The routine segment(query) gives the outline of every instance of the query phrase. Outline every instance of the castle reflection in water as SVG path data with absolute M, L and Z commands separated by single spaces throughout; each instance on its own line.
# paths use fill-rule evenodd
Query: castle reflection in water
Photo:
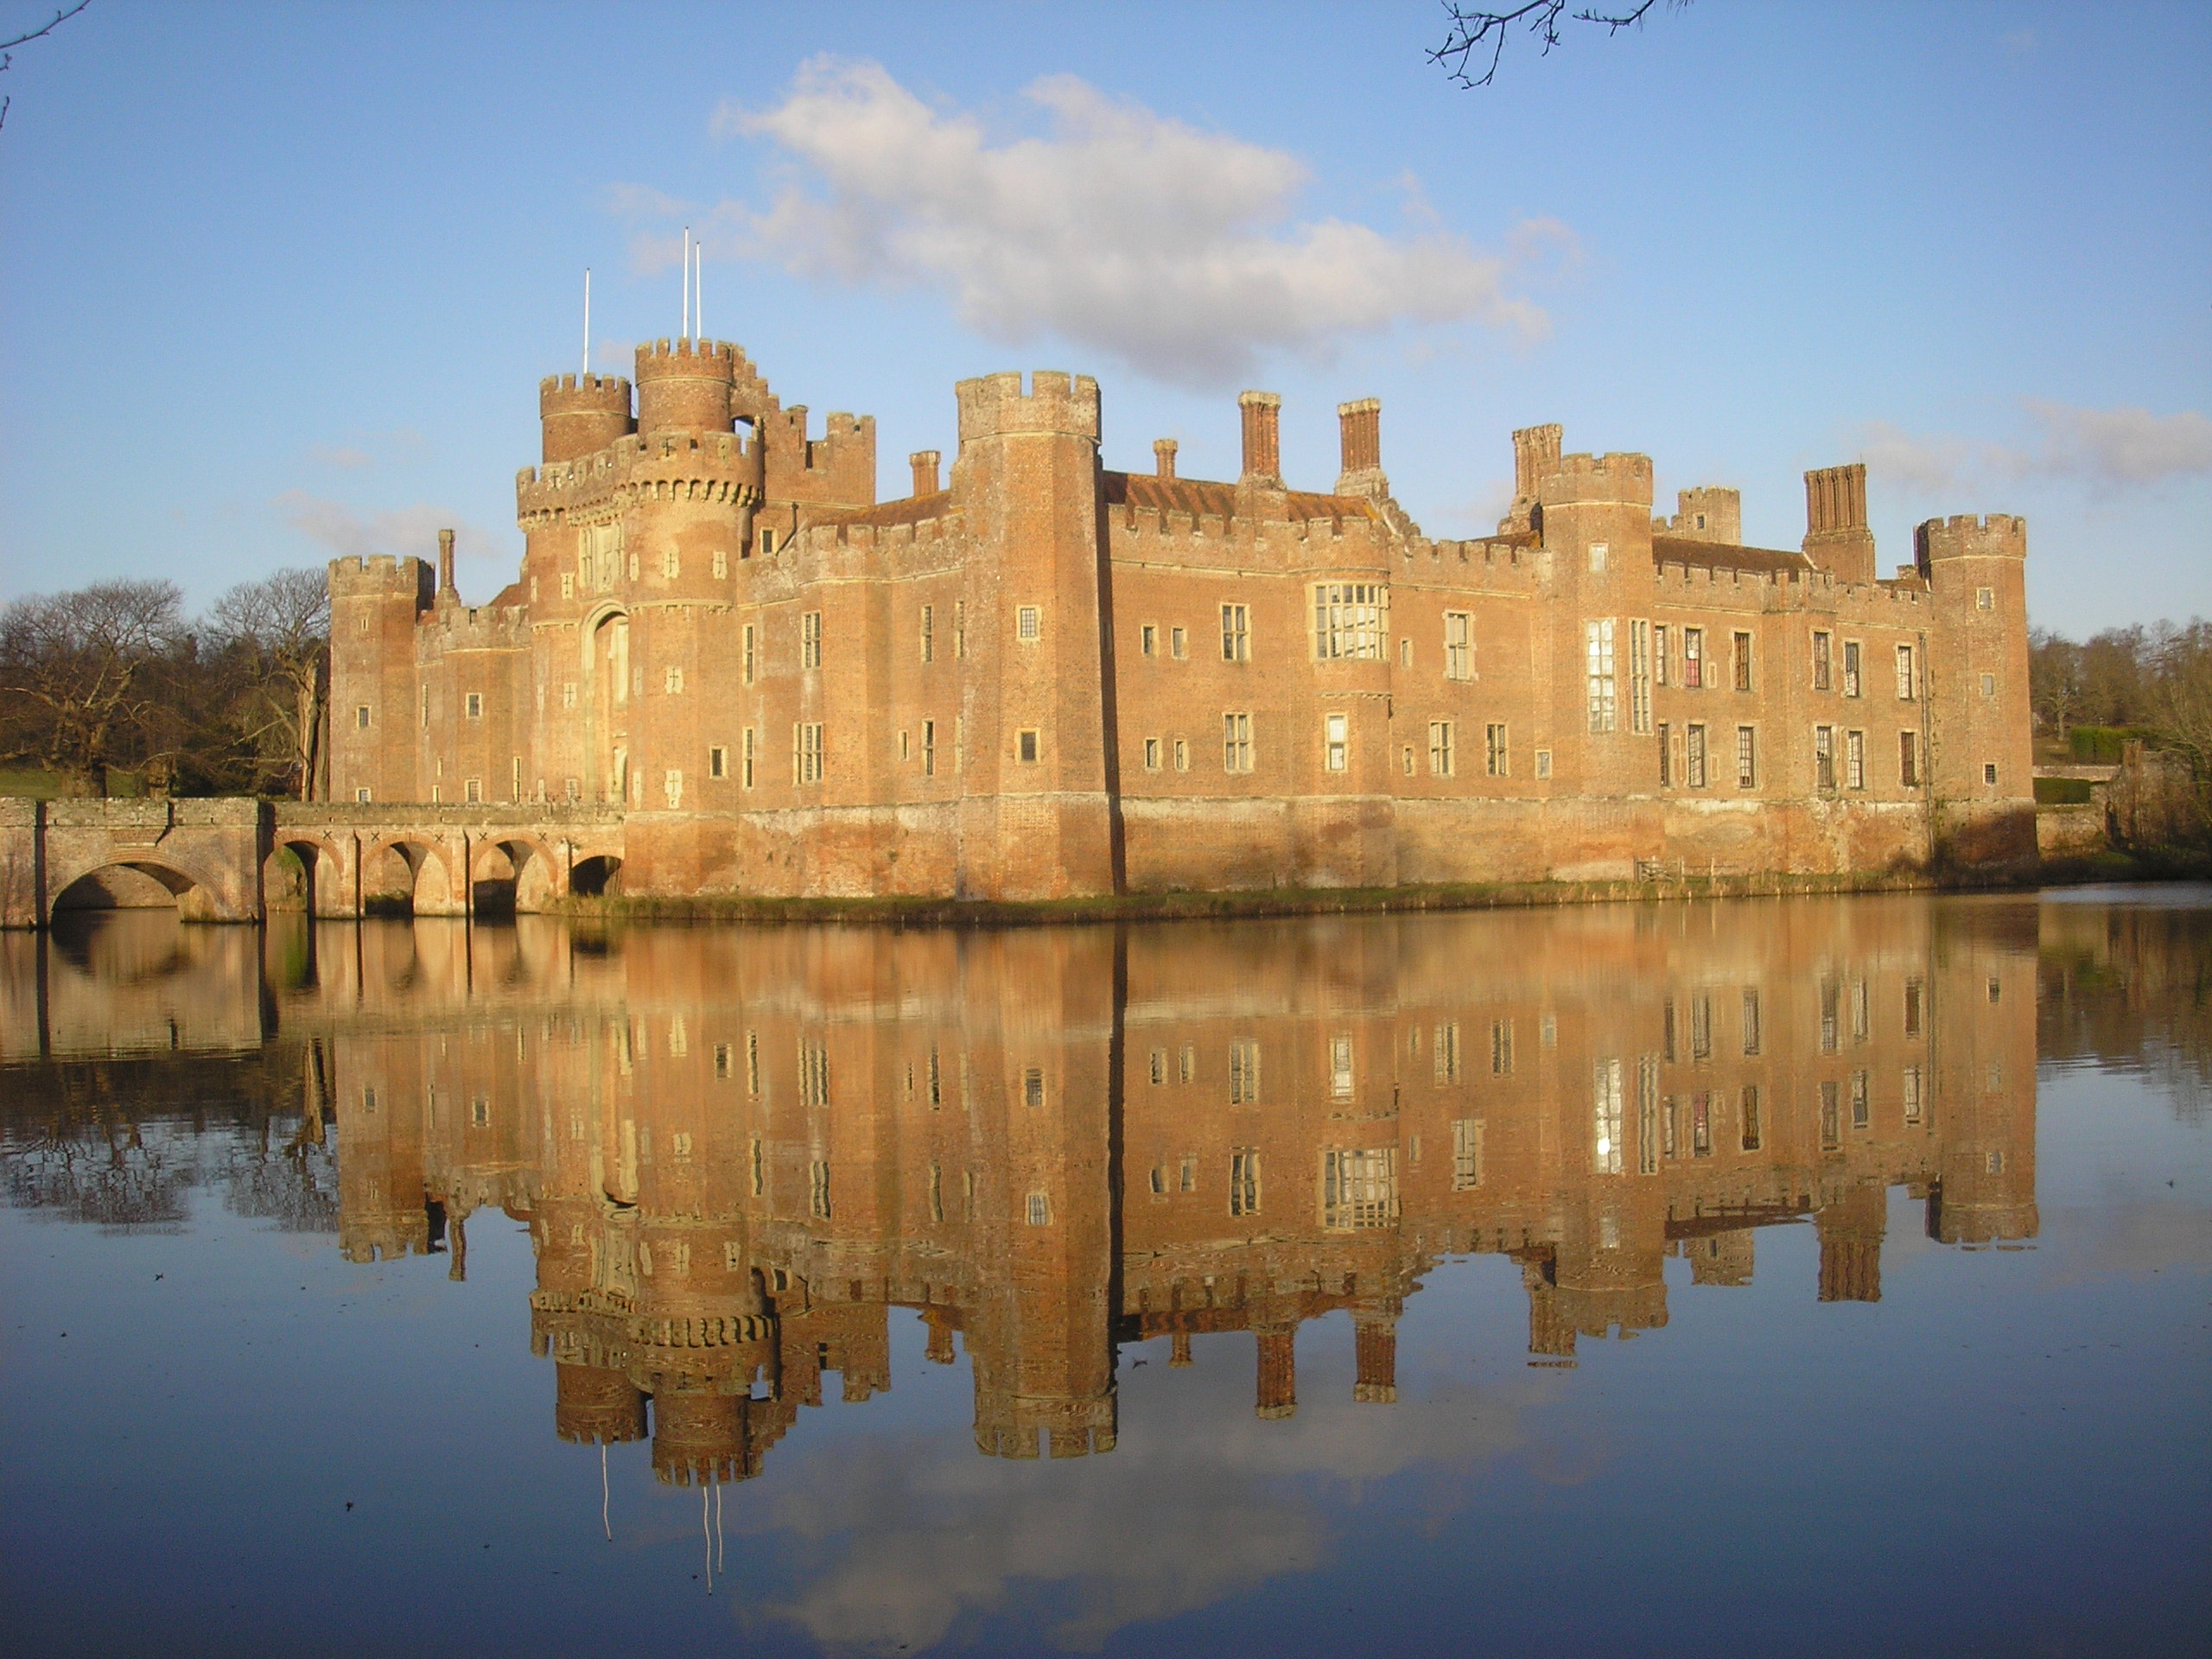
M 1395 1400 L 1396 1323 L 1438 1260 L 1470 1252 L 1510 1255 L 1527 1287 L 1530 1363 L 1572 1364 L 1580 1343 L 1666 1325 L 1665 1258 L 1686 1256 L 1695 1285 L 1747 1285 L 1758 1228 L 1809 1220 L 1819 1236 L 1819 1300 L 1878 1300 L 1889 1187 L 1923 1202 L 1929 1236 L 1967 1249 L 2034 1237 L 2037 942 L 2034 906 L 1895 899 L 979 932 L 639 928 L 597 935 L 529 918 L 508 929 L 426 922 L 145 932 L 146 918 L 76 943 L 5 940 L 0 1028 L 9 1055 L 287 1049 L 317 1132 L 335 1126 L 341 1249 L 359 1262 L 444 1249 L 464 1272 L 467 1220 L 488 1206 L 528 1226 L 537 1261 L 531 1340 L 553 1365 L 553 1427 L 574 1442 L 650 1440 L 658 1475 L 676 1484 L 748 1478 L 835 1372 L 848 1402 L 890 1387 L 890 1309 L 919 1310 L 931 1361 L 971 1359 L 977 1449 L 1013 1459 L 1106 1452 L 1115 1445 L 1116 1344 L 1166 1334 L 1179 1365 L 1204 1336 L 1254 1370 L 1261 1417 L 1295 1413 L 1294 1334 L 1303 1320 L 1349 1313 L 1360 1402 Z

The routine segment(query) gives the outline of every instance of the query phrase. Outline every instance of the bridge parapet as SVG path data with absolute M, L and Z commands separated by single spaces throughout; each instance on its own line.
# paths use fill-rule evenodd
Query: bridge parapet
M 168 891 L 187 920 L 254 922 L 263 918 L 262 861 L 268 847 L 269 808 L 257 799 L 0 800 L 0 927 L 37 927 L 48 925 L 58 903 L 88 876 L 144 886 L 148 880 Z

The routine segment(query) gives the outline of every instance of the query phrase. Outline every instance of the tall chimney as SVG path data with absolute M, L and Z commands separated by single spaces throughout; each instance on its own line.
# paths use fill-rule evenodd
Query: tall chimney
M 1387 484 L 1381 467 L 1379 424 L 1380 400 L 1367 398 L 1339 404 L 1341 467 L 1336 492 L 1340 494 L 1387 494 Z
M 1273 488 L 1281 488 L 1279 454 L 1279 416 L 1281 399 L 1278 394 L 1249 390 L 1239 396 L 1243 436 L 1243 483 Z
M 438 563 L 440 591 L 443 593 L 456 593 L 454 556 L 454 531 L 451 529 L 442 529 L 438 533 Z
M 1172 437 L 1155 440 L 1154 446 L 1155 454 L 1156 475 L 1160 480 L 1172 480 L 1175 479 L 1179 442 Z
M 1867 518 L 1865 463 L 1808 471 L 1805 474 L 1808 526 L 1802 550 L 1816 566 L 1842 582 L 1862 584 L 1872 582 L 1876 571 L 1876 548 Z
M 912 453 L 909 459 L 912 468 L 913 494 L 918 497 L 938 493 L 940 489 L 939 474 L 940 452 L 933 448 Z

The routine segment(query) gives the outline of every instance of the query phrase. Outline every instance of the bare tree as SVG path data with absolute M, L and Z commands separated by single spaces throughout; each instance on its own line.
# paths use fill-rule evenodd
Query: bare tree
M 2084 701 L 2083 647 L 2047 630 L 2031 630 L 2029 655 L 2031 703 L 2035 718 L 2054 731 L 2058 741 L 2066 742 L 2071 725 L 2078 720 Z
M 2184 628 L 2160 628 L 2149 696 L 2150 722 L 2158 744 L 2187 765 L 2201 814 L 2212 819 L 2212 623 L 2195 619 Z
M 257 753 L 276 761 L 302 800 L 317 799 L 323 779 L 330 613 L 327 581 L 322 570 L 288 568 L 258 582 L 238 584 L 219 599 L 209 617 L 217 643 L 237 655 L 245 682 L 236 709 L 243 734 Z
M 1560 43 L 1559 28 L 1563 20 L 1569 20 L 1568 0 L 1534 0 L 1494 10 L 1463 6 L 1455 0 L 1444 0 L 1450 27 L 1444 44 L 1427 54 L 1430 60 L 1445 68 L 1452 80 L 1469 90 L 1493 82 L 1509 34 L 1516 24 L 1541 39 L 1541 56 Z M 1609 35 L 1640 24 L 1656 0 L 1617 0 L 1624 8 L 1616 11 L 1590 7 L 1571 13 L 1571 21 L 1605 28 Z M 1688 4 L 1689 0 L 1669 0 L 1674 9 Z
M 114 580 L 71 593 L 25 598 L 0 611 L 0 693 L 11 703 L 3 739 L 17 752 L 90 789 L 105 789 L 108 769 L 135 747 L 134 741 L 162 722 L 162 663 L 183 639 L 181 590 L 167 581 Z
M 12 67 L 12 54 L 14 48 L 51 34 L 59 25 L 86 10 L 91 0 L 76 0 L 76 3 L 60 10 L 44 25 L 0 42 L 0 73 Z M 4 125 L 5 117 L 12 101 L 11 96 L 0 97 L 0 125 Z

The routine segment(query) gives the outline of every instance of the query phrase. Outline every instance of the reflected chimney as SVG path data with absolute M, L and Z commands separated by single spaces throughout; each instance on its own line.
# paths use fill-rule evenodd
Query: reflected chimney
M 1257 1332 L 1258 1367 L 1256 1414 L 1262 1420 L 1281 1420 L 1294 1416 L 1296 1409 L 1295 1384 L 1295 1327 L 1262 1329 Z
M 1389 1319 L 1376 1320 L 1354 1320 L 1357 1375 L 1354 1400 L 1363 1403 L 1393 1403 L 1397 1397 L 1395 1379 L 1395 1319 Z

